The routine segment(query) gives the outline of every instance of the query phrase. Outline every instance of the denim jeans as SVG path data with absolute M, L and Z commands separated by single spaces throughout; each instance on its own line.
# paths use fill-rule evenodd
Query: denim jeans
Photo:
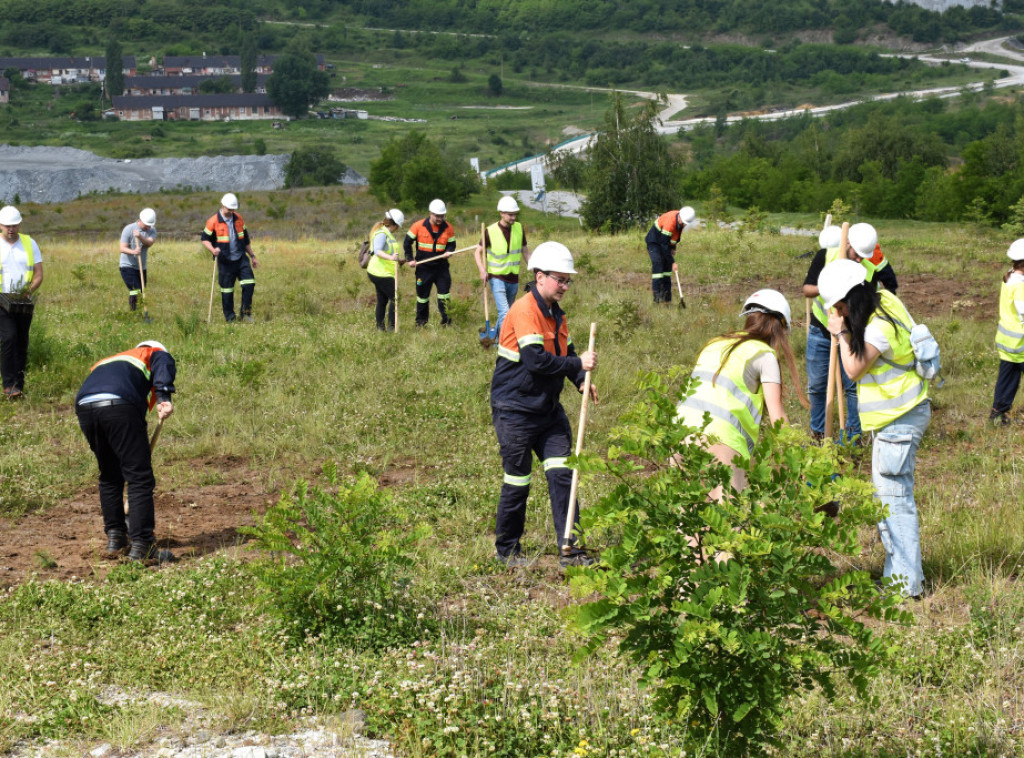
M 875 432 L 872 454 L 872 478 L 877 497 L 888 506 L 889 516 L 877 526 L 886 553 L 884 575 L 902 583 L 901 591 L 907 596 L 916 596 L 922 593 L 923 574 L 918 519 L 913 490 L 917 451 L 931 416 L 930 402 L 925 400 L 897 419 Z
M 810 402 L 811 431 L 818 434 L 823 434 L 825 425 L 825 410 L 827 394 L 829 359 L 831 347 L 831 339 L 812 326 L 808 337 L 806 349 L 806 367 L 808 378 L 808 398 Z M 856 383 L 849 379 L 840 360 L 839 369 L 841 373 L 846 401 L 846 438 L 849 439 L 861 434 L 861 426 L 859 416 Z
M 501 326 L 508 311 L 511 305 L 514 301 L 518 290 L 519 284 L 506 282 L 492 276 L 489 280 L 489 285 L 495 301 L 497 310 L 497 319 L 495 325 L 496 334 L 500 335 Z

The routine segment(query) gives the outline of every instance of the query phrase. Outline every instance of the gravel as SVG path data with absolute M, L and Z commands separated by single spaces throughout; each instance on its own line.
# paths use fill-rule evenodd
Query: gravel
M 235 192 L 278 189 L 284 185 L 284 169 L 290 155 L 241 156 L 237 155 L 193 158 L 151 158 L 128 160 L 104 158 L 87 151 L 68 147 L 16 147 L 0 143 L 0 201 L 12 203 L 16 194 L 21 202 L 53 203 L 67 201 L 92 192 L 101 193 L 111 190 L 132 193 L 151 193 L 163 190 L 186 189 Z

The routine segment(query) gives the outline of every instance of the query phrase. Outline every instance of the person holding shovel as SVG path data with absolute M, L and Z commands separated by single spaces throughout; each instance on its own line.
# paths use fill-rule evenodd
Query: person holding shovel
M 493 294 L 497 310 L 495 330 L 500 336 L 501 327 L 506 315 L 518 292 L 520 264 L 523 259 L 529 261 L 529 251 L 524 226 L 517 220 L 520 209 L 514 197 L 506 195 L 499 200 L 497 207 L 500 217 L 498 222 L 486 228 L 483 240 L 477 246 L 474 253 L 481 280 L 485 286 L 489 286 Z
M 808 379 L 808 395 L 811 405 L 810 424 L 812 436 L 818 441 L 824 438 L 831 340 L 827 330 L 827 314 L 817 286 L 818 279 L 825 266 L 835 261 L 845 259 L 857 262 L 864 267 L 868 279 L 876 281 L 894 294 L 899 285 L 892 267 L 881 253 L 878 243 L 877 233 L 871 224 L 859 223 L 849 227 L 846 251 L 840 251 L 841 229 L 836 226 L 829 226 L 822 230 L 818 239 L 820 248 L 812 260 L 802 287 L 804 297 L 812 299 L 812 313 L 806 348 L 806 368 Z M 858 412 L 857 387 L 839 363 L 846 402 L 846 427 L 843 433 L 844 441 L 855 441 L 861 436 L 861 425 Z
M 139 215 L 138 220 L 124 227 L 121 234 L 119 267 L 121 276 L 128 290 L 130 311 L 136 311 L 139 294 L 144 295 L 144 282 L 149 282 L 148 264 L 148 249 L 155 243 L 157 234 L 155 227 L 156 213 L 152 208 L 144 208 Z
M 524 530 L 534 452 L 541 461 L 547 480 L 561 566 L 590 565 L 594 560 L 571 539 L 566 543 L 564 538 L 573 473 L 565 461 L 572 451 L 572 433 L 569 421 L 559 399 L 566 378 L 582 392 L 587 372 L 596 368 L 596 352 L 576 353 L 560 303 L 576 274 L 572 254 L 563 244 L 550 241 L 537 246 L 530 259 L 527 269 L 533 271 L 533 282 L 524 295 L 512 305 L 502 326 L 491 388 L 492 419 L 502 456 L 504 478 L 496 515 L 496 558 L 508 567 L 522 567 L 530 563 L 521 551 L 520 539 Z M 597 403 L 597 387 L 590 385 L 591 398 Z
M 652 283 L 653 299 L 655 303 L 671 303 L 672 283 L 671 279 L 673 272 L 678 272 L 678 266 L 675 260 L 675 251 L 682 232 L 696 221 L 696 213 L 692 207 L 686 205 L 677 211 L 673 210 L 661 215 L 647 233 L 645 240 L 652 267 Z
M 395 331 L 396 285 L 396 267 L 402 263 L 400 250 L 394 234 L 404 222 L 404 214 L 397 207 L 385 212 L 383 220 L 374 225 L 370 233 L 372 256 L 367 267 L 367 273 L 376 290 L 377 297 L 375 314 L 377 330 Z M 385 328 L 385 312 L 387 312 L 387 325 Z
M 999 369 L 989 421 L 1004 426 L 1012 423 L 1008 415 L 1019 387 L 1022 372 L 1024 368 L 1024 239 L 1018 239 L 1010 245 L 1007 255 L 1011 261 L 1011 268 L 1003 275 L 999 303 L 999 319 L 995 341 L 999 358 Z
M 155 480 L 152 467 L 151 444 L 147 434 L 146 413 L 155 407 L 161 423 L 173 413 L 172 396 L 176 371 L 175 360 L 160 342 L 149 340 L 140 343 L 134 348 L 100 360 L 94 366 L 76 396 L 75 408 L 80 427 L 97 461 L 99 468 L 99 496 L 107 542 L 107 557 L 119 557 L 129 546 L 128 559 L 142 562 L 156 556 L 154 498 Z M 127 527 L 123 497 L 126 482 L 128 499 Z
M 251 245 L 251 238 L 242 218 L 237 212 L 239 202 L 235 194 L 227 193 L 222 197 L 220 211 L 209 218 L 201 236 L 202 243 L 217 260 L 218 278 L 221 292 L 223 312 L 227 323 L 237 320 L 234 305 L 234 284 L 237 279 L 241 289 L 241 321 L 252 323 L 252 303 L 255 286 L 254 269 L 258 268 L 257 259 Z
M 800 388 L 800 382 L 789 341 L 791 310 L 787 299 L 777 290 L 763 289 L 752 294 L 746 301 L 740 315 L 746 318 L 744 328 L 713 339 L 700 351 L 692 376 L 699 381 L 696 391 L 682 402 L 677 409 L 678 419 L 688 426 L 701 429 L 706 448 L 719 462 L 732 468 L 732 488 L 738 492 L 747 486 L 746 471 L 736 463 L 749 461 L 758 437 L 763 413 L 767 411 L 771 423 L 788 421 L 783 405 L 783 385 L 780 358 L 784 358 L 794 387 L 802 404 L 809 405 Z M 709 493 L 710 499 L 721 500 L 724 491 L 720 485 Z M 705 428 L 704 413 L 710 413 L 711 419 Z
M 828 316 L 827 329 L 838 341 L 840 358 L 845 371 L 858 386 L 860 421 L 865 430 L 874 432 L 871 473 L 876 495 L 888 508 L 888 515 L 878 526 L 885 553 L 884 576 L 896 582 L 905 596 L 918 597 L 922 594 L 923 575 L 918 516 L 913 492 L 917 451 L 930 420 L 929 382 L 918 373 L 910 332 L 914 322 L 903 303 L 890 291 L 878 290 L 876 281 L 868 279 L 865 266 L 850 260 L 838 260 L 825 266 L 817 283 Z
M 34 294 L 43 281 L 43 264 L 41 252 L 36 242 L 28 235 L 19 233 L 22 217 L 18 209 L 13 206 L 5 206 L 0 211 L 0 275 L 2 292 L 18 296 Z M 4 396 L 11 400 L 23 398 L 30 328 L 33 315 L 33 306 L 30 302 L 14 305 L 5 299 L 0 310 L 0 376 L 2 380 Z
M 454 230 L 446 221 L 447 206 L 441 199 L 434 199 L 429 205 L 429 217 L 416 221 L 411 225 L 404 242 L 404 256 L 410 267 L 416 269 L 416 325 L 421 327 L 427 325 L 429 318 L 429 297 L 432 288 L 436 287 L 438 308 L 443 326 L 451 323 L 447 313 L 447 304 L 450 299 L 451 281 L 450 267 L 447 259 L 456 249 L 456 240 Z M 445 256 L 419 267 L 419 262 L 439 255 Z

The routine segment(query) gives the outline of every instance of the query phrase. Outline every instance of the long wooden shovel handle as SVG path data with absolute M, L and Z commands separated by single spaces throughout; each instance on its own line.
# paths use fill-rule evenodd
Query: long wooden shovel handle
M 569 543 L 572 536 L 576 513 L 576 500 L 579 483 L 579 468 L 574 468 L 573 470 L 563 542 L 562 551 L 565 555 L 572 551 Z M 575 451 L 575 455 L 579 456 L 582 450 L 583 440 L 586 426 L 591 384 L 591 371 L 586 371 L 585 376 L 581 409 Z M 596 322 L 592 322 L 590 328 L 588 352 L 594 352 L 596 330 Z
M 826 438 L 831 438 L 833 429 L 832 407 L 834 403 L 837 380 L 841 388 L 841 374 L 838 368 L 839 355 L 838 350 L 838 341 L 834 336 L 831 341 L 828 382 L 826 397 L 826 413 L 824 434 Z M 845 252 L 848 238 L 849 222 L 844 222 L 842 226 L 840 244 L 841 255 Z
M 450 253 L 445 253 L 422 260 L 415 261 L 417 266 L 438 260 L 442 258 L 453 256 L 457 254 L 476 249 L 477 246 L 475 245 L 459 249 Z
M 160 435 L 164 421 L 163 419 L 160 419 L 150 439 L 149 445 L 151 452 L 155 449 L 155 446 Z
M 489 304 L 487 294 L 488 287 L 485 280 L 483 290 L 483 296 L 485 316 L 485 322 L 489 322 Z M 480 245 L 485 248 L 485 228 L 486 230 L 485 224 L 481 223 L 481 240 Z M 485 256 L 485 268 L 486 266 L 486 248 L 485 250 L 484 254 Z
M 212 313 L 212 307 L 214 298 L 217 270 L 217 259 L 215 255 L 213 258 L 213 272 L 211 280 L 211 287 L 207 323 L 211 323 Z

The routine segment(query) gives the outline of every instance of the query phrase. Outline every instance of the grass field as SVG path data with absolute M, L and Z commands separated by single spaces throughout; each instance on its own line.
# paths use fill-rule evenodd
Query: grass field
M 309 716 L 328 723 L 353 705 L 366 710 L 369 733 L 391 741 L 403 755 L 690 755 L 715 752 L 687 741 L 685 725 L 665 723 L 651 708 L 635 671 L 606 652 L 576 665 L 570 661 L 581 640 L 565 623 L 572 600 L 556 566 L 544 482 L 535 476 L 524 547 L 537 561 L 531 569 L 508 574 L 491 562 L 493 517 L 502 475 L 487 402 L 495 355 L 477 344 L 483 317 L 475 268 L 465 256 L 453 262 L 455 326 L 413 330 L 411 278 L 403 271 L 400 334 L 383 336 L 373 328 L 373 289 L 355 262 L 354 247 L 380 209 L 360 193 L 321 190 L 245 197 L 242 208 L 260 254 L 254 325 L 224 325 L 217 315 L 206 325 L 211 263 L 192 237 L 216 202 L 212 195 L 147 197 L 177 239 L 161 241 L 150 255 L 149 326 L 127 314 L 112 241 L 140 204 L 138 198 L 92 198 L 48 209 L 29 207 L 23 231 L 37 237 L 47 269 L 33 328 L 26 402 L 0 406 L 0 512 L 15 535 L 22 514 L 57 509 L 92 492 L 95 465 L 70 410 L 74 395 L 93 361 L 149 337 L 163 341 L 179 361 L 177 412 L 165 425 L 155 457 L 159 493 L 208 487 L 218 461 L 233 460 L 253 487 L 284 494 L 298 478 L 325 485 L 323 470 L 336 467 L 343 481 L 365 472 L 386 486 L 389 517 L 400 531 L 427 528 L 402 586 L 415 631 L 383 648 L 367 637 L 301 632 L 253 601 L 252 554 L 226 543 L 220 553 L 157 569 L 122 567 L 60 582 L 47 567 L 0 599 L 0 753 L 21 739 L 57 738 L 79 752 L 104 740 L 124 749 L 148 744 L 156 735 L 186 732 L 187 713 L 177 706 L 102 703 L 99 695 L 109 686 L 176 693 L 211 709 L 221 730 L 286 730 Z M 942 344 L 947 386 L 934 393 L 934 418 L 919 455 L 917 490 L 928 597 L 910 605 L 916 625 L 879 629 L 896 655 L 872 685 L 873 702 L 858 701 L 845 691 L 831 704 L 818 694 L 794 700 L 777 755 L 1019 755 L 1024 749 L 1024 592 L 1017 585 L 1024 543 L 1020 496 L 1024 481 L 1022 428 L 992 429 L 985 423 L 996 373 L 994 305 L 1009 240 L 979 228 L 883 223 L 878 228 L 912 314 L 927 321 Z M 809 239 L 712 232 L 685 235 L 681 246 L 687 309 L 652 306 L 643 236 L 587 237 L 568 223 L 523 216 L 533 245 L 551 236 L 576 251 L 581 270 L 564 302 L 577 341 L 597 321 L 601 404 L 592 414 L 585 447 L 603 452 L 610 431 L 635 399 L 637 372 L 690 366 L 706 338 L 735 327 L 744 296 L 765 285 L 783 289 L 798 315 Z M 874 530 L 864 530 L 859 566 L 878 572 L 883 558 Z M 488 197 L 451 215 L 467 236 L 494 200 Z M 611 483 L 597 478 L 583 482 L 584 504 L 608 490 Z M 848 476 L 864 475 L 868 459 L 854 455 L 845 464 Z M 562 396 L 574 425 L 580 401 L 568 390 Z M 808 420 L 790 394 L 787 407 L 796 425 Z M 102 212 L 109 232 L 101 241 L 91 223 Z M 328 220 L 326 233 L 304 222 L 311 214 Z M 792 343 L 801 359 L 804 332 L 797 328 Z M 268 211 L 287 204 L 284 219 Z

